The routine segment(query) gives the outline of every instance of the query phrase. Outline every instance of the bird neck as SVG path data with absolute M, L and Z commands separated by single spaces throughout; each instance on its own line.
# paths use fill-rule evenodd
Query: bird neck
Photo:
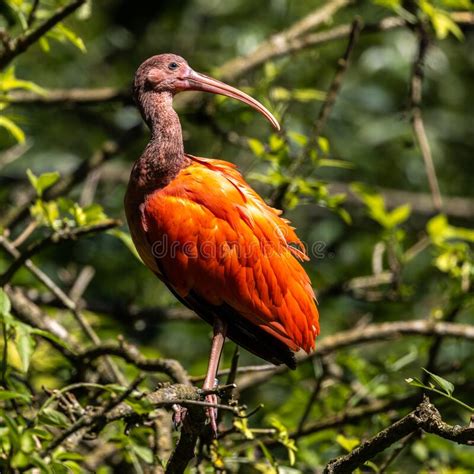
M 153 189 L 157 189 L 165 186 L 175 177 L 188 161 L 184 154 L 182 130 L 179 118 L 172 105 L 173 95 L 167 91 L 162 93 L 144 94 L 139 101 L 139 108 L 144 119 L 151 131 L 151 138 L 142 155 L 135 163 L 132 172 L 132 178 L 138 186 Z

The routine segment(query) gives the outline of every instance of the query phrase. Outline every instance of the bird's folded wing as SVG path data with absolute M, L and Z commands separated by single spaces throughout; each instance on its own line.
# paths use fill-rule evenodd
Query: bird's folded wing
M 314 295 L 309 278 L 297 259 L 305 259 L 304 247 L 287 221 L 279 217 L 279 212 L 269 207 L 246 183 L 233 166 L 221 161 L 191 157 L 193 163 L 186 168 L 167 186 L 147 197 L 144 209 L 148 240 L 163 276 L 181 298 L 186 299 L 191 293 L 214 307 L 224 306 L 230 307 L 244 318 L 281 341 L 293 351 L 303 349 L 309 352 L 314 346 L 314 339 L 319 331 L 318 316 Z

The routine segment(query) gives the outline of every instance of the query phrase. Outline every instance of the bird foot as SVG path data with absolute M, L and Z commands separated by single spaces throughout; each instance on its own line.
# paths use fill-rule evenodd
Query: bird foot
M 172 419 L 174 427 L 176 430 L 182 426 L 184 426 L 185 421 L 188 409 L 177 404 L 173 404 L 172 407 L 173 412 Z
M 185 428 L 187 420 L 188 409 L 177 404 L 172 405 L 173 412 L 172 419 L 174 427 L 176 430 L 181 427 Z M 217 421 L 218 411 L 216 407 L 207 407 L 206 412 L 213 435 L 217 438 Z M 216 394 L 209 394 L 205 396 L 205 401 L 210 404 L 216 405 L 218 402 L 218 398 Z
M 217 438 L 217 421 L 218 411 L 216 407 L 208 407 L 206 411 L 214 437 Z M 218 403 L 218 398 L 216 394 L 209 394 L 205 396 L 205 401 L 208 403 L 215 405 Z

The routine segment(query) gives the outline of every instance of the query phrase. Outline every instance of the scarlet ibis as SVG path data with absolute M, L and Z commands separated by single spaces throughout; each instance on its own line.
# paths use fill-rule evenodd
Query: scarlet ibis
M 143 118 L 151 130 L 151 138 L 140 158 L 134 164 L 125 198 L 125 210 L 133 241 L 146 266 L 158 276 L 175 296 L 214 328 L 210 359 L 203 389 L 213 389 L 225 336 L 260 357 L 276 365 L 285 364 L 293 370 L 296 366 L 294 352 L 302 349 L 309 353 L 314 347 L 315 338 L 319 332 L 318 311 L 310 279 L 298 260 L 308 260 L 304 247 L 287 220 L 280 217 L 281 211 L 271 208 L 246 182 L 233 164 L 220 160 L 197 157 L 184 152 L 181 123 L 172 105 L 174 94 L 185 91 L 201 91 L 224 95 L 244 102 L 262 114 L 278 130 L 279 124 L 272 114 L 259 102 L 236 88 L 194 71 L 183 58 L 173 54 L 162 54 L 151 57 L 141 64 L 135 75 L 133 90 L 134 97 Z M 214 432 L 216 428 L 216 412 L 211 409 L 208 413 Z

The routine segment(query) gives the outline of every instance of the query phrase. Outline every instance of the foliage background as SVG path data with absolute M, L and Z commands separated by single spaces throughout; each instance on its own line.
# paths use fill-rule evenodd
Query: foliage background
M 455 319 L 457 323 L 472 324 L 472 257 L 474 201 L 473 122 L 474 87 L 472 81 L 474 37 L 472 24 L 450 24 L 448 10 L 472 10 L 472 2 L 457 0 L 400 4 L 395 1 L 355 2 L 341 9 L 319 28 L 321 32 L 359 17 L 368 25 L 395 14 L 410 20 L 424 18 L 430 41 L 424 68 L 422 113 L 444 202 L 443 215 L 432 204 L 425 166 L 413 134 L 410 106 L 410 83 L 419 40 L 411 27 L 361 34 L 330 117 L 315 147 L 303 152 L 348 39 L 327 42 L 267 62 L 232 82 L 249 91 L 280 115 L 288 141 L 282 141 L 252 111 L 232 101 L 198 95 L 179 108 L 187 151 L 196 155 L 221 158 L 238 164 L 251 183 L 266 197 L 289 178 L 289 189 L 282 203 L 304 242 L 320 250 L 306 267 L 319 294 L 323 338 L 362 325 L 395 321 Z M 110 142 L 126 139 L 109 159 L 69 192 L 67 197 L 84 207 L 97 202 L 109 217 L 124 220 L 122 201 L 131 164 L 147 143 L 148 131 L 126 132 L 142 122 L 127 94 L 135 69 L 147 56 L 170 51 L 184 56 L 196 70 L 212 74 L 228 59 L 247 54 L 270 36 L 286 28 L 326 2 L 312 1 L 188 0 L 132 3 L 124 0 L 105 0 L 86 4 L 66 21 L 67 30 L 55 29 L 53 34 L 14 60 L 15 76 L 45 89 L 96 88 L 108 87 L 125 92 L 112 100 L 90 103 L 20 103 L 25 89 L 36 90 L 31 84 L 7 84 L 14 72 L 5 68 L 0 79 L 2 114 L 8 121 L 0 131 L 0 218 L 11 241 L 18 236 L 31 220 L 45 218 L 44 206 L 36 204 L 36 216 L 11 223 L 11 217 L 32 197 L 26 169 L 37 175 L 55 170 L 64 178 Z M 423 366 L 453 382 L 457 399 L 473 405 L 473 340 L 443 339 L 436 357 L 430 357 L 435 337 L 405 336 L 340 350 L 300 366 L 296 372 L 285 372 L 242 391 L 240 401 L 250 408 L 265 404 L 247 423 L 251 428 L 276 428 L 281 436 L 295 432 L 315 385 L 318 391 L 307 420 L 308 425 L 366 404 L 419 393 L 405 378 L 423 378 Z M 108 232 L 81 239 L 70 239 L 40 251 L 32 260 L 67 292 L 85 271 L 93 277 L 79 298 L 86 317 L 103 340 L 114 340 L 120 333 L 146 356 L 177 359 L 191 375 L 201 375 L 206 369 L 210 328 L 187 313 L 118 238 Z M 400 418 L 415 402 L 349 423 L 344 423 L 300 437 L 293 467 L 284 446 L 273 446 L 270 454 L 257 448 L 242 434 L 225 442 L 202 463 L 207 466 L 224 462 L 228 469 L 244 472 L 271 471 L 277 463 L 288 472 L 312 472 Z M 37 401 L 46 398 L 42 388 L 60 388 L 81 378 L 74 367 L 42 338 L 29 334 L 21 338 L 22 329 L 7 321 L 6 336 L 11 338 L 2 386 L 12 392 L 31 392 Z M 430 435 L 415 435 L 388 469 L 433 472 L 473 472 L 473 449 Z M 116 448 L 104 456 L 96 472 L 146 472 L 153 456 L 146 428 L 136 428 L 126 437 L 118 421 L 100 433 L 99 442 Z M 23 266 L 10 283 L 28 291 L 27 295 L 85 347 L 87 342 L 68 311 Z M 33 444 L 49 443 L 41 437 L 15 448 L 11 425 L 2 418 L 2 471 L 29 466 Z M 0 24 L 12 37 L 22 33 L 21 12 L 27 16 L 34 2 L 10 0 L 0 2 Z M 434 394 L 432 398 L 447 422 L 466 426 L 470 413 L 448 398 Z M 84 445 L 73 446 L 69 469 L 92 471 Z M 21 402 L 3 401 L 3 409 L 19 427 L 29 415 Z M 51 14 L 64 1 L 40 1 L 37 22 Z M 105 219 L 96 206 L 85 219 L 67 217 L 75 226 Z M 33 242 L 52 231 L 49 224 L 37 227 L 27 242 Z M 149 374 L 140 387 L 151 389 L 166 376 Z M 116 359 L 130 383 L 138 369 Z M 304 152 L 305 161 L 291 177 L 291 161 Z M 263 363 L 242 351 L 240 366 Z M 228 342 L 222 366 L 228 367 L 235 347 Z M 371 469 L 380 468 L 390 455 L 389 451 L 376 457 Z M 0 254 L 0 269 L 7 270 L 12 257 Z M 86 403 L 94 395 L 85 390 L 76 395 Z M 37 429 L 62 430 L 50 421 Z M 63 220 L 53 217 L 55 230 L 65 225 Z

